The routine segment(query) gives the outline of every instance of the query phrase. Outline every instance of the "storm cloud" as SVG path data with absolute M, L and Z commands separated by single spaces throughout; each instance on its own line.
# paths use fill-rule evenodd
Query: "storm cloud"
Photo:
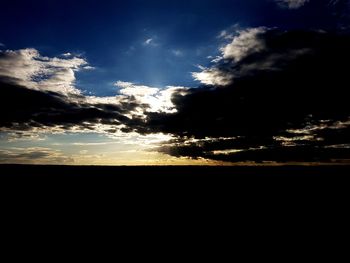
M 126 104 L 120 103 L 119 105 L 113 104 L 91 102 L 82 96 L 75 96 L 74 100 L 59 93 L 54 92 L 34 90 L 13 84 L 0 81 L 0 92 L 2 101 L 0 105 L 1 116 L 0 119 L 0 127 L 15 130 L 30 130 L 34 128 L 38 128 L 49 129 L 49 127 L 55 127 L 65 130 L 69 130 L 75 128 L 84 129 L 84 128 L 93 130 L 96 124 L 111 124 L 116 126 L 122 123 L 127 123 L 129 118 L 123 115 L 134 107 L 132 102 Z
M 250 34 L 249 38 L 236 37 L 254 43 L 253 49 L 241 49 L 242 45 L 237 45 L 238 50 L 232 50 L 231 54 L 239 54 L 238 60 L 236 56 L 223 56 L 219 63 L 204 71 L 215 71 L 231 81 L 220 85 L 206 85 L 189 90 L 184 94 L 174 96 L 173 101 L 178 111 L 174 114 L 148 113 L 148 128 L 160 132 L 176 134 L 179 138 L 160 150 L 176 156 L 200 157 L 230 161 L 330 161 L 334 159 L 350 159 L 349 144 L 350 111 L 349 96 L 349 71 L 347 65 L 350 59 L 349 45 L 350 39 L 348 35 L 343 34 L 327 33 L 323 31 L 282 31 L 275 29 L 267 29 L 263 31 L 245 31 L 241 34 Z M 231 47 L 239 41 L 232 40 Z

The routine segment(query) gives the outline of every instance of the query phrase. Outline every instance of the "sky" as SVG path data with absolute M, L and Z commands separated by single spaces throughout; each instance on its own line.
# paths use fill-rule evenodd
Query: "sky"
M 253 165 L 348 163 L 350 159 L 350 109 L 348 101 L 347 81 L 350 37 L 349 22 L 350 2 L 346 0 L 181 0 L 174 1 L 138 0 L 123 1 L 95 0 L 76 1 L 60 0 L 40 0 L 24 1 L 14 0 L 1 3 L 0 30 L 0 163 L 66 164 L 89 165 Z

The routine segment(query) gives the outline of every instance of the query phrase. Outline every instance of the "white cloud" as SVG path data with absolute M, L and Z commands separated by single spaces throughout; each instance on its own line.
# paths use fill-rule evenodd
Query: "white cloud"
M 94 104 L 117 104 L 118 102 L 118 100 L 116 96 L 101 97 L 93 96 L 85 96 L 85 99 L 87 103 Z
M 305 5 L 310 0 L 275 0 L 278 5 L 283 8 L 296 9 L 297 9 Z
M 231 60 L 236 63 L 240 61 L 250 55 L 265 50 L 265 43 L 263 39 L 258 36 L 266 32 L 267 28 L 263 27 L 259 27 L 257 28 L 251 28 L 243 30 L 237 30 L 235 35 L 230 43 L 220 48 L 221 55 L 216 57 L 211 61 L 214 63 L 218 63 L 223 60 Z M 208 85 L 212 85 L 225 86 L 231 84 L 235 76 L 232 72 L 227 72 L 215 66 L 208 68 L 200 66 L 201 72 L 191 72 L 194 79 L 204 84 Z M 225 30 L 220 33 L 221 34 L 218 36 L 228 39 L 229 31 Z M 238 26 L 236 25 L 233 27 L 238 28 Z
M 97 68 L 90 66 L 89 66 L 83 66 L 82 69 L 87 70 L 93 70 Z
M 223 59 L 232 59 L 236 61 L 242 60 L 244 58 L 253 53 L 258 52 L 264 49 L 265 45 L 262 39 L 259 39 L 259 35 L 263 34 L 267 29 L 263 27 L 259 27 L 257 28 L 252 28 L 244 30 L 238 31 L 238 35 L 233 38 L 232 42 L 225 46 L 220 49 Z
M 208 85 L 226 86 L 233 83 L 234 79 L 240 76 L 245 76 L 256 72 L 257 70 L 262 71 L 276 71 L 280 69 L 281 65 L 302 55 L 306 54 L 312 50 L 306 48 L 302 49 L 295 49 L 281 53 L 265 54 L 264 59 L 249 61 L 241 61 L 249 56 L 264 51 L 268 51 L 269 49 L 266 45 L 264 34 L 270 29 L 263 27 L 259 27 L 257 28 L 251 28 L 237 31 L 236 35 L 231 42 L 220 48 L 221 55 L 214 58 L 210 57 L 211 61 L 214 65 L 210 67 L 205 67 L 199 66 L 200 72 L 192 72 L 193 78 L 203 84 Z M 225 65 L 220 67 L 217 63 L 220 65 Z
M 160 90 L 157 88 L 151 87 L 143 85 L 136 85 L 130 82 L 117 81 L 114 85 L 121 88 L 120 93 L 124 95 L 131 96 L 140 97 L 151 96 L 157 93 Z
M 75 76 L 75 72 L 84 69 L 91 69 L 85 59 L 79 57 L 61 58 L 54 57 L 52 58 L 42 56 L 36 49 L 30 48 L 26 48 L 28 49 L 0 51 L 0 77 L 4 77 L 9 79 L 16 84 L 24 86 L 31 89 L 52 91 L 61 93 L 66 95 L 71 94 L 81 94 L 80 90 L 76 89 L 74 85 L 76 80 Z
M 269 29 L 263 27 L 259 27 L 255 28 L 250 28 L 243 30 L 237 30 L 234 37 L 232 34 L 231 42 L 220 48 L 221 55 L 211 59 L 213 63 L 219 63 L 223 60 L 229 60 L 236 63 L 247 57 L 252 54 L 262 51 L 266 48 L 264 39 L 259 36 L 263 34 Z M 221 69 L 214 65 L 213 67 L 208 68 L 200 66 L 198 67 L 202 70 L 199 72 L 191 72 L 194 79 L 206 85 L 213 85 L 224 86 L 228 85 L 232 83 L 236 75 L 232 72 L 228 72 Z M 250 70 L 249 66 L 253 67 L 257 66 L 252 64 L 250 66 L 249 64 L 236 73 L 242 73 L 246 72 Z M 225 30 L 220 33 L 221 34 L 218 36 L 228 39 L 229 31 Z M 265 69 L 269 69 L 271 63 L 268 61 L 264 64 L 258 65 Z M 233 28 L 238 28 L 237 24 Z
M 200 67 L 202 71 L 200 72 L 192 72 L 192 76 L 193 76 L 195 80 L 199 81 L 204 84 L 208 85 L 212 85 L 225 86 L 231 84 L 233 80 L 233 75 L 230 73 L 228 74 L 219 69 L 214 67 L 210 68 Z
M 151 107 L 147 110 L 150 112 L 166 112 L 171 113 L 176 111 L 175 107 L 171 100 L 172 96 L 175 92 L 179 92 L 188 88 L 183 87 L 179 87 L 169 86 L 163 89 L 141 85 L 137 85 L 133 83 L 129 82 L 117 81 L 114 85 L 120 88 L 120 94 L 129 97 L 134 97 L 141 106 L 136 109 L 138 114 L 142 114 L 144 110 L 141 108 L 142 104 L 146 104 Z

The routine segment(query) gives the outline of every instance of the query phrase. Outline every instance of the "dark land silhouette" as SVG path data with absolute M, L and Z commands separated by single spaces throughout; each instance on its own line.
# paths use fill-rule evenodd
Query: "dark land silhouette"
M 31 187 L 42 190 L 69 188 L 72 192 L 82 190 L 89 192 L 99 191 L 103 193 L 105 189 L 111 192 L 141 191 L 150 194 L 155 191 L 166 194 L 173 193 L 177 195 L 183 190 L 189 193 L 198 191 L 204 194 L 216 192 L 220 194 L 225 192 L 230 193 L 244 192 L 246 190 L 268 193 L 269 189 L 282 193 L 286 190 L 294 194 L 298 189 L 305 192 L 314 191 L 326 193 L 327 189 L 348 188 L 350 175 L 350 165 L 328 166 L 324 165 L 320 166 L 67 166 L 45 165 L 0 165 L 0 179 L 3 190 L 6 190 L 7 186 L 22 187 L 27 190 Z

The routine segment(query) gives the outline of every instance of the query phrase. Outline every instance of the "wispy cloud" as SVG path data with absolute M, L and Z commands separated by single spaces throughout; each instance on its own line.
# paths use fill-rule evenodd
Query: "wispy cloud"
M 144 41 L 144 45 L 151 45 L 153 41 L 153 40 L 154 39 L 150 38 Z
M 161 44 L 158 42 L 158 38 L 156 35 L 145 39 L 142 43 L 143 46 L 150 47 L 157 47 Z
M 171 49 L 171 52 L 174 56 L 179 57 L 185 56 L 184 55 L 184 54 L 181 50 L 177 49 L 173 49 L 172 51 Z
M 73 159 L 65 155 L 60 151 L 49 148 L 40 147 L 20 148 L 12 148 L 14 147 L 4 150 L 0 150 L 0 163 L 21 163 L 25 164 L 32 163 L 48 164 L 57 163 L 73 163 Z
M 221 31 L 219 33 L 217 36 L 218 39 L 231 40 L 236 36 L 238 31 L 242 29 L 241 28 L 239 24 L 234 24 L 228 28 Z
M 70 57 L 74 55 L 73 54 L 69 52 L 67 53 L 62 54 L 62 56 L 66 57 Z
M 296 9 L 297 9 L 305 5 L 310 0 L 275 0 L 278 5 L 283 8 Z

